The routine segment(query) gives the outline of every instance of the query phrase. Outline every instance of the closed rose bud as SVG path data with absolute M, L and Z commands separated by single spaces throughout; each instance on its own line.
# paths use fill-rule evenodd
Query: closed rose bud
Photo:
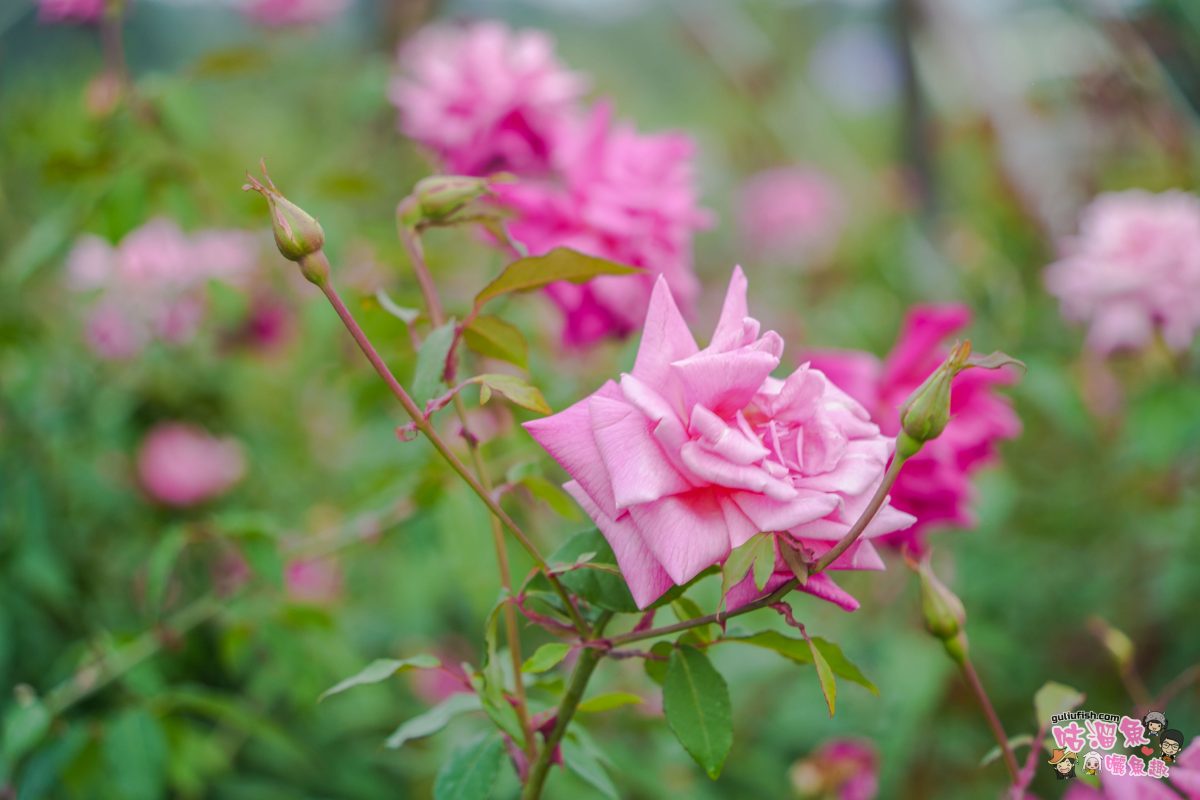
M 450 175 L 435 175 L 421 180 L 415 186 L 410 200 L 402 203 L 399 211 L 402 223 L 410 227 L 415 227 L 423 223 L 434 224 L 449 222 L 455 214 L 468 209 L 478 200 L 490 194 L 493 178 Z
M 910 396 L 899 411 L 903 432 L 916 442 L 922 443 L 937 438 L 944 430 L 950 419 L 950 404 L 951 386 L 955 375 L 964 368 L 970 352 L 970 342 L 963 342 L 956 345 L 948 357 Z
M 958 661 L 966 656 L 966 637 L 963 628 L 966 621 L 966 612 L 961 600 L 933 574 L 928 555 L 917 564 L 909 563 L 918 573 L 921 594 L 922 610 L 925 625 L 931 634 L 943 641 L 948 651 Z
M 268 201 L 272 218 L 273 233 L 279 251 L 287 259 L 299 262 L 306 257 L 321 251 L 324 243 L 324 232 L 317 220 L 282 195 L 270 179 L 263 164 L 263 173 L 265 184 L 247 174 L 248 182 L 242 189 L 257 191 Z

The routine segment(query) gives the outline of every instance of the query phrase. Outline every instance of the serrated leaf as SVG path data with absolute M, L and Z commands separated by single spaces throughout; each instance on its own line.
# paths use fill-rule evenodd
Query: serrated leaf
M 355 675 L 343 680 L 320 695 L 319 701 L 358 686 L 379 683 L 399 673 L 414 669 L 428 669 L 440 667 L 440 661 L 432 655 L 423 654 L 405 659 L 377 659 Z
M 724 680 L 701 651 L 683 645 L 672 653 L 663 688 L 663 706 L 668 725 L 685 749 L 713 780 L 719 776 L 724 762 L 732 746 L 732 710 L 727 686 Z
M 485 800 L 490 797 L 504 756 L 503 740 L 496 736 L 485 736 L 455 750 L 438 772 L 434 787 L 434 800 Z
M 1039 726 L 1049 726 L 1054 715 L 1071 711 L 1084 701 L 1085 695 L 1072 687 L 1056 682 L 1047 682 L 1035 694 L 1034 701 L 1036 721 Z
M 581 283 L 600 275 L 632 275 L 641 272 L 634 268 L 584 254 L 568 248 L 558 247 L 544 255 L 522 258 L 510 263 L 495 280 L 490 283 L 475 297 L 475 308 L 481 307 L 492 299 L 508 293 L 532 290 L 559 281 Z
M 537 674 L 545 672 L 557 666 L 570 652 L 571 646 L 565 643 L 549 643 L 541 646 L 525 661 L 522 667 L 522 672 L 526 673 Z
M 455 337 L 455 321 L 451 320 L 430 332 L 422 343 L 418 351 L 411 392 L 413 397 L 420 406 L 444 391 L 444 376 L 446 365 Z
M 521 331 L 501 318 L 490 315 L 483 315 L 473 319 L 463 332 L 463 340 L 471 350 L 481 355 L 501 360 L 515 365 L 524 369 L 528 367 L 528 345 Z
M 619 800 L 619 794 L 611 779 L 600 760 L 581 744 L 569 736 L 562 741 L 561 746 L 563 761 L 567 768 L 605 796 L 614 800 Z
M 471 382 L 480 384 L 480 403 L 485 404 L 490 398 L 491 392 L 494 391 L 504 396 L 516 405 L 544 414 L 552 413 L 540 390 L 521 377 L 511 375 L 494 373 L 475 376 Z
M 541 475 L 530 475 L 520 478 L 519 483 L 525 487 L 534 497 L 543 501 L 560 516 L 569 520 L 581 520 L 582 516 L 574 499 L 557 485 Z
M 475 693 L 460 692 L 452 695 L 423 713 L 404 722 L 388 738 L 385 743 L 388 748 L 395 749 L 402 747 L 406 742 L 432 735 L 445 728 L 452 718 L 465 712 L 482 710 L 482 703 Z
M 578 707 L 578 711 L 584 713 L 592 713 L 606 711 L 628 705 L 640 704 L 644 701 L 640 696 L 627 692 L 615 691 L 597 695 L 581 702 Z
M 834 717 L 836 702 L 836 681 L 832 669 L 824 656 L 813 640 L 806 637 L 808 642 L 823 696 L 826 702 L 830 717 Z

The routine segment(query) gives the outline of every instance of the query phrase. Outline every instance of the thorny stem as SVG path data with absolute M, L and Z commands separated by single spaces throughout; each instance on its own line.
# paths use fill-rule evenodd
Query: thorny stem
M 523 661 L 516 612 L 512 602 L 505 602 L 503 610 L 506 632 L 513 669 L 516 700 L 515 709 L 525 740 L 526 753 L 531 759 L 537 753 L 528 711 L 528 702 L 524 685 L 520 678 Z M 401 224 L 399 232 L 421 289 L 433 325 L 438 328 L 445 323 L 444 314 L 436 287 L 424 258 L 423 249 L 418 235 Z M 492 496 L 493 488 L 477 439 L 469 432 L 466 407 L 459 392 L 454 392 L 452 399 L 464 438 L 467 444 L 475 474 L 488 495 Z M 500 521 L 495 515 L 489 515 L 489 519 L 501 583 L 508 597 L 514 597 L 510 565 Z M 452 348 L 450 358 L 455 356 Z
M 563 586 L 525 533 L 451 450 L 411 397 L 394 376 L 354 318 L 330 280 L 324 280 L 320 288 L 365 356 L 406 411 L 419 431 L 424 434 L 449 465 L 480 498 L 492 513 L 512 534 L 533 560 L 536 566 L 545 576 L 562 601 L 579 634 L 587 635 L 588 627 Z
M 532 766 L 522 793 L 522 800 L 536 800 L 540 797 L 553 760 L 554 753 L 562 739 L 577 709 L 595 668 L 606 652 L 604 648 L 585 647 L 581 651 L 569 685 L 556 712 L 555 724 L 546 738 L 542 749 Z M 598 618 L 592 635 L 599 638 L 613 613 L 606 610 Z
M 959 663 L 963 674 L 980 704 L 989 727 L 999 746 L 1005 764 L 1015 785 L 1021 780 L 1020 773 L 1015 757 L 1008 742 L 1008 738 L 1003 728 L 987 693 L 977 673 L 969 656 L 965 656 Z

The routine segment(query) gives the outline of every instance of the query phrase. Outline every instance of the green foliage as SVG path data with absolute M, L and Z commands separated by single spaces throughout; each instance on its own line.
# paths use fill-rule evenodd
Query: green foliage
M 733 741 L 732 712 L 728 689 L 724 680 L 701 651 L 688 646 L 682 646 L 672 652 L 668 670 L 663 683 L 663 705 L 667 721 L 676 737 L 696 762 L 714 780 L 719 776 Z
M 636 275 L 640 270 L 604 259 L 584 254 L 566 247 L 557 247 L 544 255 L 521 258 L 508 264 L 499 276 L 482 289 L 475 297 L 475 307 L 479 308 L 493 299 L 509 293 L 529 291 L 560 281 L 581 283 L 601 275 Z
M 319 701 L 358 686 L 373 684 L 386 680 L 397 674 L 413 669 L 433 669 L 440 666 L 440 661 L 435 657 L 424 654 L 401 660 L 393 659 L 377 659 L 358 673 L 340 682 L 321 694 Z
M 492 735 L 479 738 L 455 750 L 439 771 L 434 788 L 434 800 L 483 800 L 492 796 L 495 779 L 504 757 L 503 743 L 498 736 Z

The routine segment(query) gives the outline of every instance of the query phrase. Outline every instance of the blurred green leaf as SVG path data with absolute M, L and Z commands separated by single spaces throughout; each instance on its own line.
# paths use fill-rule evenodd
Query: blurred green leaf
M 440 661 L 432 655 L 422 654 L 405 659 L 377 659 L 355 675 L 340 682 L 320 695 L 319 701 L 358 686 L 379 683 L 399 673 L 415 669 L 432 669 L 440 666 Z
M 541 475 L 527 475 L 519 480 L 520 485 L 524 486 L 534 497 L 543 501 L 560 516 L 568 520 L 579 520 L 583 517 L 574 499 L 557 485 Z
M 563 761 L 567 768 L 605 796 L 614 800 L 619 800 L 620 795 L 610 776 L 597 756 L 568 733 L 561 743 Z
M 463 332 L 464 343 L 472 350 L 481 355 L 501 360 L 515 365 L 524 369 L 528 367 L 528 346 L 521 331 L 501 318 L 491 315 L 482 315 L 473 319 Z
M 149 606 L 154 609 L 159 609 L 163 601 L 165 591 L 175 563 L 187 544 L 187 530 L 181 526 L 172 526 L 153 548 L 148 559 L 146 569 L 146 599 Z
M 1021 746 L 1026 746 L 1032 744 L 1034 737 L 1030 734 L 1021 734 L 1008 739 L 1009 748 L 1014 751 Z M 1001 754 L 1001 747 L 997 744 L 990 749 L 980 760 L 979 765 L 982 768 L 994 762 L 1000 758 Z
M 1084 701 L 1085 695 L 1072 687 L 1056 682 L 1047 682 L 1035 693 L 1034 702 L 1036 721 L 1039 726 L 1048 726 L 1054 715 L 1071 711 Z
M 645 701 L 639 696 L 628 692 L 615 691 L 597 695 L 582 701 L 578 707 L 578 711 L 584 713 L 592 713 L 606 711 L 628 705 L 640 704 Z
M 489 735 L 476 740 L 454 751 L 438 772 L 434 787 L 434 800 L 484 800 L 492 795 L 496 777 L 504 757 L 504 748 L 499 736 Z
M 455 321 L 451 320 L 430 332 L 422 343 L 418 353 L 411 391 L 413 398 L 419 405 L 423 405 L 434 397 L 442 393 L 445 387 L 443 380 L 447 361 L 455 338 Z
M 593 257 L 565 247 L 557 247 L 545 255 L 522 258 L 508 264 L 499 276 L 476 295 L 475 308 L 481 307 L 489 301 L 506 293 L 527 291 L 560 281 L 582 283 L 600 275 L 631 275 L 640 273 L 637 269 L 600 258 Z
M 480 404 L 486 404 L 490 398 L 492 391 L 498 392 L 517 405 L 542 414 L 552 413 L 541 392 L 527 381 L 517 376 L 502 374 L 484 374 L 472 377 L 471 382 L 480 384 Z
M 668 724 L 684 748 L 712 779 L 717 779 L 732 745 L 732 710 L 727 686 L 724 680 L 702 652 L 689 646 L 681 646 L 671 654 L 669 666 L 663 686 L 663 707 Z
M 546 672 L 560 663 L 570 651 L 571 647 L 568 643 L 555 642 L 541 645 L 523 664 L 522 672 L 536 674 Z
M 482 710 L 482 703 L 475 693 L 461 692 L 456 693 L 419 715 L 408 720 L 399 726 L 386 741 L 386 747 L 393 749 L 399 748 L 409 741 L 429 736 L 442 730 L 453 717 L 466 712 Z
M 37 697 L 29 687 L 20 686 L 15 689 L 15 702 L 6 709 L 0 731 L 0 781 L 5 780 L 11 773 L 21 758 L 36 746 L 49 729 L 51 717 L 41 700 Z
M 157 800 L 165 795 L 167 758 L 169 754 L 165 735 L 157 719 L 144 709 L 132 708 L 117 715 L 105 728 L 103 750 L 110 785 L 119 797 L 129 800 Z

